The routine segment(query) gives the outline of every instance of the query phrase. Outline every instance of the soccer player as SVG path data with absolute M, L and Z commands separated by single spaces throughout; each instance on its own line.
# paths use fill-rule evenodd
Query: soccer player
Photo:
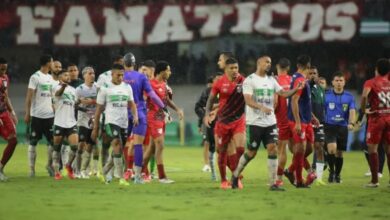
M 75 112 L 75 106 L 78 99 L 76 94 L 76 90 L 72 87 L 67 84 L 70 83 L 70 75 L 67 70 L 63 70 L 59 72 L 60 85 L 55 88 L 55 112 L 53 133 L 53 167 L 55 172 L 54 179 L 59 180 L 63 178 L 59 170 L 60 166 L 61 148 L 63 139 L 66 138 L 70 145 L 71 151 L 69 151 L 69 162 L 74 157 L 77 149 L 78 141 L 77 127 L 76 125 L 77 123 L 74 112 Z M 67 174 L 70 179 L 74 179 L 75 177 L 72 169 L 68 161 L 66 165 Z
M 76 88 L 83 83 L 83 80 L 79 78 L 79 70 L 77 66 L 77 65 L 72 63 L 68 65 L 67 70 L 69 72 L 71 79 L 70 83 L 68 84 L 74 88 Z
M 291 89 L 297 87 L 300 83 L 304 83 L 304 87 L 291 97 L 289 98 L 288 111 L 288 116 L 290 128 L 292 131 L 292 136 L 294 144 L 293 147 L 293 155 L 292 164 L 289 169 L 286 169 L 284 173 L 292 184 L 294 184 L 296 176 L 296 188 L 308 188 L 307 184 L 303 182 L 302 173 L 303 166 L 305 158 L 306 142 L 314 143 L 314 133 L 310 123 L 311 123 L 311 103 L 310 99 L 311 94 L 310 87 L 307 81 L 308 75 L 310 71 L 311 59 L 308 55 L 300 55 L 297 59 L 297 72 L 293 74 L 290 86 Z M 293 170 L 295 173 L 295 178 L 292 172 Z
M 218 95 L 219 95 L 219 107 L 216 125 L 215 126 L 216 141 L 218 156 L 218 163 L 221 179 L 221 189 L 227 189 L 231 187 L 230 182 L 227 180 L 226 175 L 227 155 L 230 155 L 228 160 L 229 162 L 229 167 L 232 172 L 236 169 L 238 161 L 235 146 L 243 146 L 245 142 L 245 103 L 242 91 L 242 84 L 245 78 L 239 73 L 238 61 L 234 58 L 230 58 L 225 61 L 225 74 L 214 83 L 207 102 L 204 123 L 209 127 L 213 120 L 211 118 L 210 113 Z M 239 180 L 240 188 L 243 188 L 241 183 Z M 229 145 L 230 141 L 235 144 Z
M 62 69 L 62 63 L 60 61 L 56 60 L 54 60 L 53 63 L 53 68 L 51 72 L 51 75 L 54 81 L 59 81 L 58 79 L 58 75 L 59 73 Z
M 355 102 L 352 94 L 344 90 L 345 82 L 345 78 L 341 72 L 336 72 L 333 76 L 332 84 L 334 89 L 327 90 L 325 94 L 325 141 L 327 144 L 328 153 L 329 173 L 328 183 L 341 183 L 341 178 L 340 176 L 343 164 L 343 153 L 346 149 L 348 138 L 348 130 L 352 130 L 354 128 L 355 116 Z
M 138 123 L 138 115 L 136 105 L 134 101 L 132 88 L 124 82 L 123 84 L 124 67 L 118 64 L 114 64 L 111 69 L 112 77 L 112 86 L 105 88 L 103 87 L 98 93 L 97 99 L 96 103 L 97 103 L 93 128 L 91 135 L 91 139 L 95 142 L 98 135 L 99 121 L 104 108 L 105 110 L 105 119 L 106 133 L 111 139 L 111 145 L 113 149 L 113 159 L 103 167 L 103 176 L 100 178 L 107 183 L 111 182 L 111 178 L 107 176 L 109 170 L 113 167 L 120 176 L 119 185 L 130 185 L 127 181 L 123 179 L 123 168 L 122 149 L 125 143 L 127 137 L 128 117 L 128 108 L 130 108 L 133 116 L 133 122 L 136 126 Z
M 6 60 L 4 58 L 0 58 L 0 136 L 6 140 L 7 144 L 4 150 L 0 163 L 0 182 L 8 179 L 4 174 L 4 168 L 11 157 L 16 147 L 17 143 L 16 131 L 15 126 L 18 122 L 18 120 L 8 95 L 9 81 L 7 74 L 7 69 L 8 65 Z
M 313 124 L 315 137 L 314 138 L 314 144 L 316 163 L 315 161 L 316 177 L 311 177 L 312 179 L 316 179 L 316 185 L 325 185 L 325 183 L 322 179 L 324 167 L 324 155 L 323 150 L 325 138 L 324 130 L 325 114 L 325 108 L 324 104 L 325 96 L 325 90 L 319 83 L 319 77 L 318 70 L 315 66 L 311 66 L 311 70 L 309 74 L 310 80 L 311 95 L 312 111 L 312 116 L 315 123 Z M 306 163 L 305 168 L 308 169 L 308 163 Z M 314 175 L 314 173 L 309 172 L 309 175 Z M 309 155 L 305 155 L 306 157 Z
M 278 178 L 276 181 L 276 185 L 281 186 L 283 185 L 283 179 L 282 181 L 283 173 L 287 160 L 286 147 L 292 137 L 292 133 L 288 121 L 288 106 L 286 97 L 276 95 L 274 100 L 275 104 L 275 114 L 277 123 L 278 133 L 278 167 L 277 174 Z M 277 70 L 277 74 L 278 74 L 276 78 L 279 85 L 286 91 L 290 89 L 291 77 L 288 73 L 290 69 L 290 61 L 286 58 L 281 58 L 278 62 L 276 66 Z M 290 143 L 289 145 L 290 149 L 292 147 Z
M 214 163 L 215 143 L 214 134 L 215 120 L 211 123 L 210 127 L 204 126 L 203 119 L 205 115 L 205 111 L 207 100 L 211 91 L 212 86 L 214 82 L 218 79 L 220 74 L 216 74 L 218 75 L 212 76 L 208 79 L 207 88 L 202 91 L 201 95 L 195 105 L 195 111 L 199 119 L 199 126 L 201 130 L 201 133 L 203 137 L 204 153 L 204 166 L 202 171 L 205 172 L 211 171 L 211 180 L 215 182 L 216 178 Z
M 159 178 L 159 182 L 169 184 L 175 182 L 167 178 L 164 167 L 163 162 L 163 153 L 165 130 L 165 125 L 166 115 L 163 109 L 162 109 L 156 104 L 148 100 L 148 113 L 147 111 L 148 128 L 155 144 L 156 150 L 156 159 Z M 152 80 L 150 82 L 152 88 L 161 100 L 167 105 L 176 111 L 178 115 L 181 121 L 183 117 L 183 111 L 177 107 L 173 101 L 168 97 L 168 94 L 166 82 L 171 74 L 171 70 L 169 64 L 165 61 L 159 61 L 156 65 L 155 74 L 155 78 Z M 146 154 L 144 162 L 144 169 L 147 167 L 148 161 L 152 151 L 148 150 Z
M 49 55 L 42 55 L 40 58 L 40 69 L 30 77 L 26 99 L 25 115 L 24 120 L 27 125 L 30 125 L 30 135 L 29 140 L 28 153 L 30 172 L 30 177 L 35 177 L 36 146 L 43 135 L 45 136 L 47 141 L 52 145 L 52 130 L 54 119 L 54 113 L 52 103 L 52 91 L 53 81 L 52 76 L 48 74 L 53 68 L 53 58 Z
M 370 159 L 371 181 L 365 186 L 371 188 L 379 187 L 378 176 L 378 169 L 379 165 L 378 160 L 378 146 L 381 140 L 384 139 L 384 145 L 387 156 L 387 163 L 390 172 L 390 64 L 388 59 L 382 58 L 377 61 L 375 70 L 377 75 L 372 81 L 370 87 L 366 89 L 364 89 L 362 97 L 365 100 L 362 103 L 362 112 L 365 112 L 366 106 L 366 101 L 367 99 L 370 106 L 368 114 L 368 125 L 366 139 Z
M 141 73 L 145 74 L 149 80 L 153 79 L 154 77 L 155 69 L 156 65 L 154 61 L 152 60 L 147 60 L 142 62 L 140 68 L 137 70 Z
M 78 166 L 82 166 L 77 168 L 81 170 L 80 175 L 81 178 L 90 178 L 86 170 L 90 163 L 92 150 L 96 143 L 91 139 L 92 127 L 93 124 L 91 123 L 93 119 L 94 113 L 96 110 L 96 106 L 97 88 L 95 82 L 94 84 L 95 74 L 93 67 L 84 67 L 82 71 L 83 78 L 85 83 L 76 88 L 76 94 L 80 102 L 78 112 L 78 118 L 77 122 L 79 133 L 79 149 L 82 153 L 81 165 L 79 161 L 77 164 Z M 93 165 L 91 170 L 97 170 L 97 161 Z
M 104 167 L 107 162 L 109 158 L 109 156 L 110 138 L 106 135 L 105 130 L 104 121 L 105 115 L 103 111 L 100 124 L 101 126 L 102 149 L 101 153 L 102 157 L 102 167 Z M 107 88 L 111 86 L 112 84 L 112 73 L 111 69 L 100 74 L 97 81 L 96 86 L 98 91 L 102 88 Z M 113 57 L 112 61 L 113 65 L 116 64 L 123 65 L 123 56 L 118 54 Z M 98 162 L 99 158 L 99 151 L 97 147 L 96 146 L 93 150 L 93 162 L 94 164 Z M 94 169 L 91 169 L 91 174 L 93 175 L 97 174 L 98 171 Z
M 285 91 L 277 82 L 273 77 L 267 75 L 271 68 L 271 58 L 268 56 L 263 56 L 257 59 L 257 70 L 246 78 L 243 83 L 243 90 L 246 106 L 246 122 L 248 135 L 247 148 L 248 149 L 240 159 L 237 167 L 232 176 L 232 189 L 238 188 L 238 179 L 240 174 L 248 163 L 256 156 L 258 149 L 262 143 L 268 152 L 268 169 L 270 190 L 275 191 L 284 191 L 284 189 L 277 185 L 275 183 L 277 175 L 277 168 L 278 164 L 277 157 L 277 146 L 276 148 L 277 135 L 276 118 L 274 112 L 274 94 L 276 93 L 281 96 L 288 97 L 292 95 L 302 88 L 302 84 L 289 91 Z
M 143 150 L 142 145 L 144 141 L 145 136 L 147 127 L 146 114 L 146 106 L 144 98 L 145 93 L 153 102 L 159 106 L 159 108 L 163 108 L 165 106 L 161 100 L 156 94 L 151 87 L 149 82 L 146 76 L 134 70 L 135 66 L 135 56 L 131 53 L 127 53 L 124 57 L 125 72 L 124 76 L 123 81 L 131 86 L 133 91 L 134 97 L 134 101 L 137 107 L 139 124 L 135 125 L 129 124 L 132 128 L 128 129 L 131 129 L 134 136 L 133 146 L 134 152 L 134 184 L 142 184 L 143 182 L 142 176 L 141 176 L 143 156 Z M 129 113 L 129 120 L 131 120 L 131 116 Z

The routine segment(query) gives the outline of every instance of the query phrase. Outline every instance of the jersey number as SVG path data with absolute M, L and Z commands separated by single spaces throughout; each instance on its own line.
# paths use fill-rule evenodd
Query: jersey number
M 385 107 L 390 108 L 390 92 L 380 92 L 378 95 L 380 101 Z

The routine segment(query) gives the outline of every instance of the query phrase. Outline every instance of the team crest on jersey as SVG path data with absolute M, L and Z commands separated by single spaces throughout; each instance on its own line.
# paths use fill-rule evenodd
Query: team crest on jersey
M 342 108 L 343 106 L 343 111 L 347 111 L 348 109 L 348 104 L 343 104 Z
M 329 103 L 329 109 L 331 110 L 335 109 L 335 103 Z

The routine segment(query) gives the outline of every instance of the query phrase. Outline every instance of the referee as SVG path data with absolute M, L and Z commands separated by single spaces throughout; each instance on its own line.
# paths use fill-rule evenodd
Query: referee
M 346 148 L 348 137 L 348 130 L 352 130 L 354 126 L 355 116 L 355 102 L 352 94 L 344 90 L 345 84 L 345 78 L 341 72 L 336 72 L 333 76 L 332 84 L 334 88 L 326 91 L 325 96 L 325 141 L 327 144 L 328 153 L 329 173 L 328 183 L 336 182 L 337 183 L 341 183 L 340 175 L 343 164 L 343 157 L 342 152 L 346 150 Z

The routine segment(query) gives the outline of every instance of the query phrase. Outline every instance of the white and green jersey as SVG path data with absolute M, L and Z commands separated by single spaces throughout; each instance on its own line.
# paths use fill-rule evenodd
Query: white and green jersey
M 73 87 L 68 85 L 61 96 L 55 96 L 55 110 L 54 125 L 64 128 L 71 128 L 75 126 L 76 126 L 77 122 L 75 116 L 75 105 L 78 99 L 77 94 L 76 96 L 76 91 Z M 56 92 L 61 89 L 62 85 L 58 85 L 55 90 Z
M 283 89 L 277 82 L 274 77 L 269 76 L 261 77 L 256 74 L 257 73 L 253 73 L 244 80 L 243 85 L 243 95 L 247 94 L 252 95 L 252 99 L 258 103 L 272 110 L 270 114 L 266 114 L 260 110 L 252 108 L 253 107 L 246 106 L 246 125 L 254 125 L 263 127 L 267 127 L 276 124 L 276 118 L 274 112 L 274 96 L 275 92 L 279 92 Z
M 94 104 L 88 105 L 79 103 L 81 104 L 78 105 L 88 111 L 84 112 L 85 111 L 78 111 L 78 121 L 76 125 L 81 126 L 92 129 L 89 123 L 89 122 L 94 115 L 96 109 L 96 105 Z M 95 83 L 90 87 L 88 86 L 84 83 L 76 88 L 76 94 L 79 99 L 88 99 L 92 100 L 92 99 L 96 100 L 97 96 L 97 88 Z
M 111 70 L 109 70 L 105 72 L 100 74 L 97 81 L 96 85 L 98 89 L 105 87 L 105 88 L 109 87 L 112 83 L 112 74 Z
M 52 93 L 53 79 L 51 75 L 42 73 L 41 71 L 37 71 L 30 77 L 29 82 L 28 88 L 36 91 L 33 95 L 30 111 L 30 115 L 34 117 L 45 119 L 54 117 L 54 112 L 52 106 Z
M 105 106 L 105 124 L 113 124 L 118 126 L 122 128 L 128 128 L 128 102 L 134 100 L 132 88 L 126 83 L 122 83 L 119 85 L 112 85 L 111 87 L 107 88 L 102 87 L 99 91 L 97 98 L 97 104 Z

